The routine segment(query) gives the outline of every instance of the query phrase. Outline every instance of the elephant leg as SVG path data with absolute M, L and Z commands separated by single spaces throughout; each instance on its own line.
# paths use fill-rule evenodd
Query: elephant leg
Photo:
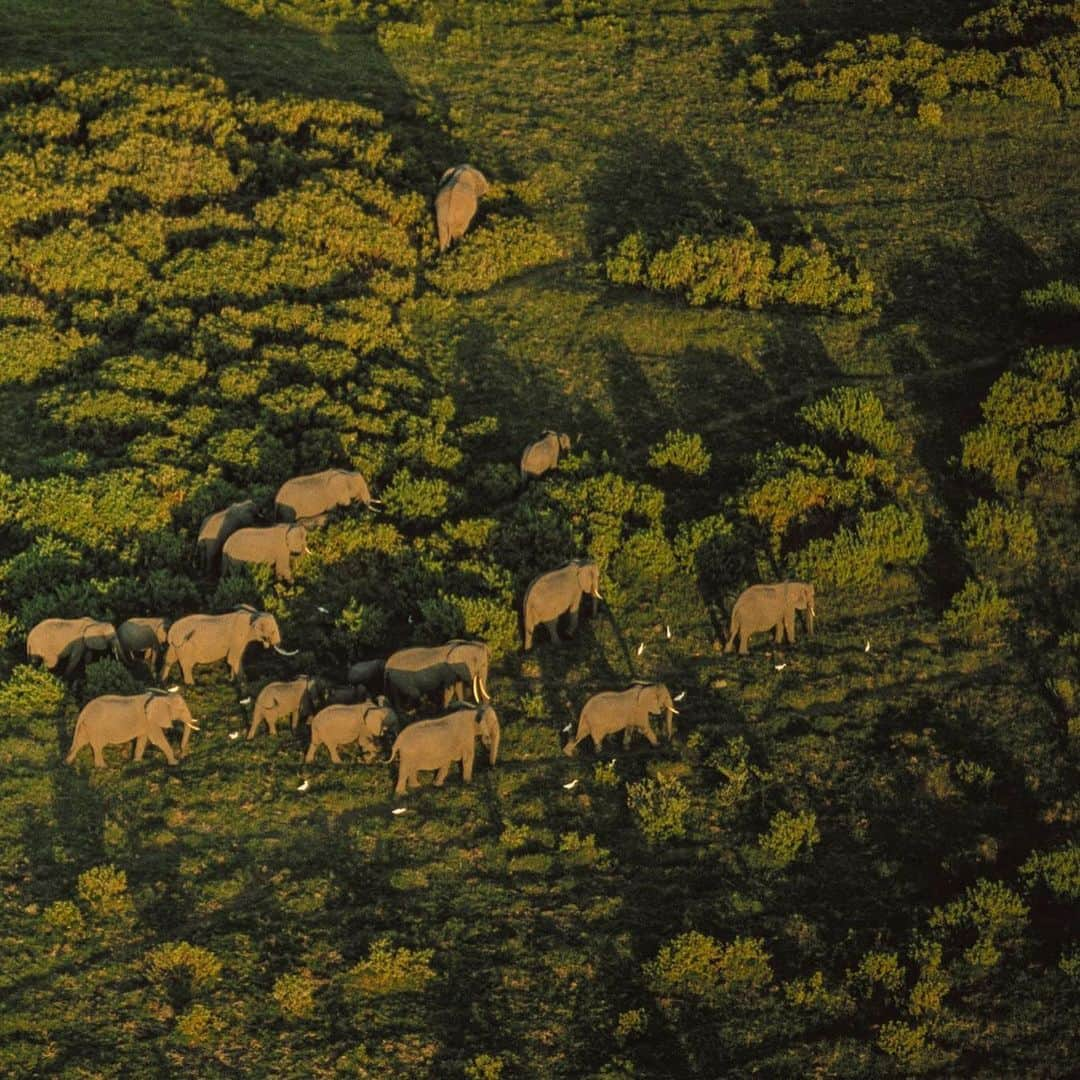
M 306 764 L 310 764 L 314 761 L 318 747 L 321 744 L 313 737 L 306 754 L 304 760 Z
M 329 752 L 332 763 L 337 764 L 344 764 L 338 752 L 338 747 L 332 742 L 327 742 L 326 745 Z
M 194 682 L 194 663 L 180 658 L 179 663 L 183 680 L 186 685 L 192 685 Z
M 462 777 L 464 783 L 471 783 L 474 761 L 474 755 L 469 752 L 462 760 Z
M 563 641 L 558 632 L 559 615 L 553 619 L 544 621 L 544 625 L 547 629 L 552 643 L 559 644 Z
M 727 654 L 733 652 L 735 648 L 735 640 L 737 635 L 741 637 L 740 630 L 734 618 L 731 622 L 727 639 L 724 648 L 724 653 Z
M 528 651 L 532 648 L 533 628 L 526 624 L 525 623 L 523 634 L 523 650 Z
M 85 741 L 77 731 L 71 747 L 65 759 L 65 763 L 69 765 L 73 763 L 79 752 L 85 744 Z
M 246 737 L 249 740 L 253 740 L 263 719 L 262 715 L 254 715 Z
M 411 788 L 419 788 L 421 785 L 418 776 L 418 772 L 411 772 L 407 778 L 407 786 Z
M 69 677 L 73 674 L 84 654 L 85 650 L 84 645 L 80 642 L 73 644 L 68 655 L 68 662 L 65 671 L 65 677 Z
M 739 641 L 740 641 L 738 653 L 742 656 L 748 654 L 748 650 L 749 640 L 751 636 L 751 632 L 745 628 L 740 628 L 739 633 Z
M 268 730 L 269 736 L 276 736 L 276 718 L 271 715 L 267 715 L 265 718 Z M 295 724 L 293 726 L 295 730 Z
M 133 749 L 132 758 L 133 761 L 141 762 L 143 758 L 147 742 L 147 735 L 139 735 L 135 740 Z
M 407 782 L 409 778 L 404 768 L 399 766 L 399 773 L 397 782 L 395 788 L 395 795 L 404 795 L 407 791 Z
M 106 767 L 106 762 L 103 755 L 103 750 L 101 744 L 91 742 L 91 747 L 94 759 L 95 767 L 102 768 Z
M 450 766 L 449 764 L 445 764 L 439 768 L 434 779 L 434 786 L 439 787 L 443 786 L 448 776 Z
M 595 731 L 590 732 L 594 747 L 594 751 L 598 753 L 600 751 L 604 736 L 604 735 Z
M 188 748 L 191 736 L 192 729 L 185 724 L 182 732 L 180 748 L 180 757 L 183 758 L 187 756 L 188 752 Z
M 151 729 L 148 733 L 149 741 L 161 750 L 164 754 L 169 765 L 177 765 L 178 761 L 170 744 L 163 731 L 159 729 Z
M 633 732 L 635 725 L 629 724 L 623 729 L 623 734 L 622 745 L 624 749 L 629 748 L 631 741 Z
M 650 724 L 650 723 L 647 717 L 640 729 L 652 746 L 655 747 L 658 745 L 658 739 Z
M 779 645 L 783 644 L 786 625 L 786 617 L 781 616 L 781 619 L 776 622 L 774 629 L 774 638 L 775 644 Z
M 784 628 L 786 632 L 789 643 L 794 644 L 796 640 L 796 622 L 794 609 L 785 615 L 784 624 Z

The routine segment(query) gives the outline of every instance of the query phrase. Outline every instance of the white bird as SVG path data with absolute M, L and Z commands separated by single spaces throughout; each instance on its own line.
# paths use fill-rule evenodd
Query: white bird
M 242 699 L 238 702 L 242 705 L 250 704 L 253 699 L 249 696 Z
M 785 662 L 781 664 L 775 665 L 775 670 L 779 672 L 785 669 L 787 665 Z
M 672 637 L 672 633 L 670 625 L 666 625 L 665 628 L 666 633 L 666 637 L 669 641 Z
M 321 606 L 317 606 L 318 611 L 324 614 L 329 614 L 329 610 L 325 607 Z
M 644 640 L 639 645 L 636 651 L 636 656 L 641 656 L 644 650 L 645 646 Z
M 171 694 L 175 694 L 179 692 L 180 688 L 178 684 L 168 687 L 167 692 Z
M 391 813 L 396 816 L 404 814 L 408 812 L 408 808 L 402 807 L 392 809 Z
M 867 638 L 864 649 L 864 653 L 870 653 L 871 649 L 871 645 L 869 640 Z
M 571 731 L 573 727 L 572 721 L 566 725 L 562 730 L 563 734 Z
M 299 792 L 305 792 L 309 789 L 310 785 L 310 781 L 305 779 L 296 789 Z
M 229 740 L 237 740 L 240 736 L 240 731 L 234 731 L 229 733 Z
M 674 696 L 673 701 L 680 701 L 684 699 L 686 695 L 686 691 L 684 690 Z
M 561 786 L 566 790 L 572 790 L 581 782 L 577 779 L 575 779 Z

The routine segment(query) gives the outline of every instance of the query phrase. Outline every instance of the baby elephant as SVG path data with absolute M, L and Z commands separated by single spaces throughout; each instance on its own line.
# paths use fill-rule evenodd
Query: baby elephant
M 265 564 L 273 566 L 277 577 L 287 582 L 292 581 L 290 556 L 300 554 L 310 554 L 307 544 L 307 529 L 302 525 L 285 523 L 267 527 L 252 527 L 239 529 L 227 539 L 222 549 L 222 573 L 227 573 L 242 564 Z
M 352 705 L 330 705 L 316 714 L 311 723 L 311 742 L 305 758 L 305 763 L 312 763 L 320 745 L 325 745 L 334 764 L 342 764 L 338 751 L 341 746 L 357 742 L 366 760 L 377 754 L 376 739 L 398 725 L 398 718 L 385 697 L 380 697 L 374 702 L 368 702 Z
M 65 760 L 67 764 L 72 764 L 81 749 L 88 744 L 92 750 L 96 767 L 105 767 L 103 746 L 135 741 L 134 760 L 141 761 L 148 741 L 161 749 L 170 765 L 177 765 L 177 759 L 164 733 L 177 721 L 185 725 L 181 746 L 181 755 L 185 754 L 191 731 L 199 730 L 181 694 L 155 690 L 133 696 L 105 695 L 91 700 L 81 711 L 76 722 L 72 746 Z
M 139 617 L 126 620 L 117 629 L 117 636 L 124 652 L 130 657 L 139 656 L 153 670 L 157 669 L 158 663 L 166 645 L 169 622 L 165 618 L 147 617 Z
M 366 661 L 360 661 L 353 664 L 348 668 L 347 681 L 351 684 L 360 684 L 369 689 L 380 689 L 383 685 L 384 679 L 385 659 L 374 659 Z
M 652 745 L 656 746 L 658 741 L 649 721 L 650 714 L 666 712 L 666 735 L 671 739 L 673 724 L 672 718 L 679 713 L 667 688 L 663 683 L 638 684 L 623 692 L 602 692 L 591 697 L 584 706 L 580 714 L 576 737 L 563 748 L 567 756 L 574 756 L 577 744 L 591 736 L 595 750 L 599 749 L 605 736 L 621 731 L 639 730 Z
M 410 724 L 397 736 L 388 763 L 399 757 L 399 769 L 395 795 L 406 794 L 407 788 L 419 786 L 418 771 L 436 769 L 435 786 L 442 786 L 454 761 L 461 761 L 463 782 L 471 783 L 477 736 L 488 749 L 490 765 L 496 764 L 500 738 L 500 728 L 496 711 L 491 705 L 464 706 L 440 718 Z
M 440 251 L 445 251 L 453 241 L 458 240 L 463 236 L 476 212 L 479 198 L 488 193 L 489 185 L 483 174 L 471 165 L 465 164 L 445 170 L 435 197 L 435 211 Z
M 570 450 L 571 442 L 569 435 L 548 430 L 543 433 L 539 439 L 529 444 L 523 452 L 520 464 L 521 481 L 525 483 L 531 478 L 536 478 L 557 467 L 561 454 Z
M 252 721 L 246 739 L 253 739 L 261 724 L 265 721 L 270 736 L 276 735 L 276 722 L 288 720 L 295 732 L 299 721 L 308 719 L 316 713 L 315 700 L 320 692 L 320 684 L 316 678 L 303 675 L 291 681 L 270 682 L 261 690 L 254 704 Z

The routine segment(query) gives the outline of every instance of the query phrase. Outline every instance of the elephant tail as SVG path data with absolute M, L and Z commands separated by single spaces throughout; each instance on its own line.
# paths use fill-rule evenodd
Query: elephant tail
M 65 759 L 65 764 L 72 764 L 83 744 L 81 736 L 84 728 L 84 720 L 81 714 L 77 721 L 74 729 L 71 747 Z
M 400 736 L 395 741 L 391 750 L 390 755 L 382 764 L 390 764 L 394 762 L 396 758 L 398 758 L 400 754 L 399 741 L 400 743 Z

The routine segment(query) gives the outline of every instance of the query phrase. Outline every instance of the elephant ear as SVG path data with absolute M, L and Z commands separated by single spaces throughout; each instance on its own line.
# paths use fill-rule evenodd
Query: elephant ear
M 150 691 L 144 699 L 144 712 L 149 722 L 163 728 L 172 726 L 172 718 L 167 697 L 162 694 Z M 160 714 L 163 705 L 167 711 L 163 721 Z

